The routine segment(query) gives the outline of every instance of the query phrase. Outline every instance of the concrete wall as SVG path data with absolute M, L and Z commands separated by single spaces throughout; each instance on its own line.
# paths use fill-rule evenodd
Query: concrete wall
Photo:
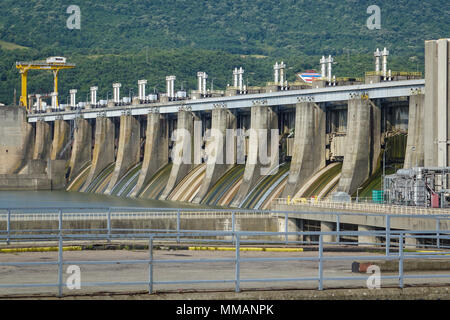
M 147 124 L 144 156 L 141 170 L 136 187 L 131 196 L 133 197 L 137 197 L 155 173 L 168 162 L 168 122 L 166 116 L 156 113 L 151 113 L 148 115 Z
M 51 181 L 46 174 L 29 174 L 25 175 L 21 174 L 9 174 L 5 175 L 1 174 L 0 177 L 0 191 L 11 191 L 50 190 L 52 189 Z
M 226 146 L 227 144 L 235 146 L 235 143 L 232 144 L 227 142 L 227 138 L 234 139 L 236 137 L 226 137 L 226 129 L 236 129 L 236 115 L 226 109 L 221 108 L 217 108 L 212 111 L 211 134 L 206 144 L 206 151 L 207 159 L 205 175 L 203 182 L 199 191 L 193 201 L 195 203 L 200 203 L 209 190 L 220 178 L 225 173 L 235 165 L 235 156 L 233 161 L 227 161 L 227 151 L 234 154 L 236 150 L 227 150 Z
M 409 115 L 408 132 L 407 145 L 404 164 L 404 169 L 408 168 L 420 166 L 424 166 L 424 130 L 423 126 L 424 110 L 424 102 L 425 98 L 424 94 L 418 94 L 410 97 L 409 108 Z
M 262 169 L 267 172 L 271 170 L 272 164 L 262 164 L 262 160 L 260 156 L 261 150 L 260 140 L 261 140 L 260 134 L 264 132 L 259 130 L 267 130 L 267 151 L 270 155 L 270 159 L 277 159 L 279 155 L 279 149 L 277 146 L 276 150 L 270 150 L 270 140 L 271 142 L 270 129 L 278 129 L 278 118 L 276 112 L 271 107 L 256 105 L 251 108 L 251 127 L 248 145 L 249 145 L 247 160 L 241 185 L 235 197 L 232 202 L 231 206 L 238 207 L 258 181 L 262 176 Z
M 69 166 L 69 181 L 71 181 L 77 177 L 83 167 L 87 162 L 91 161 L 92 149 L 92 129 L 91 125 L 88 120 L 82 118 L 78 118 L 75 120 L 76 124 L 75 125 L 76 127 L 74 131 L 74 138 Z
M 114 145 L 115 129 L 115 125 L 112 118 L 100 117 L 96 118 L 94 150 L 93 151 L 92 163 L 90 171 L 86 181 L 80 192 L 84 192 L 91 183 L 107 166 L 115 161 L 115 150 Z
M 194 147 L 194 126 L 195 122 L 199 122 L 197 116 L 192 112 L 182 110 L 178 112 L 177 128 L 174 146 L 172 156 L 173 165 L 171 171 L 167 184 L 159 199 L 166 200 L 170 193 L 176 186 L 194 167 L 194 160 L 195 156 Z
M 18 107 L 0 107 L 0 174 L 11 174 L 18 173 L 25 165 L 28 160 L 32 158 L 34 147 L 34 139 L 35 133 L 32 125 L 27 122 L 25 109 Z
M 296 109 L 295 134 L 293 152 L 288 180 L 282 197 L 293 196 L 302 187 L 305 182 L 319 170 L 325 166 L 326 145 L 325 122 L 325 112 L 320 106 L 312 102 L 302 102 L 297 104 Z
M 450 88 L 450 59 L 450 39 L 441 39 L 436 41 L 425 41 L 425 87 L 424 134 L 424 152 L 425 156 L 424 161 L 425 166 L 450 166 L 450 129 L 450 100 L 448 95 Z
M 379 128 L 380 110 L 370 103 L 368 99 L 357 97 L 348 101 L 348 106 L 347 143 L 342 170 L 342 173 L 338 187 L 338 191 L 350 194 L 355 193 L 357 189 L 370 175 L 374 171 L 376 158 L 378 159 L 380 148 L 379 144 L 380 139 L 379 134 L 375 134 Z
M 47 160 L 50 156 L 51 149 L 52 143 L 52 127 L 51 129 L 52 124 L 50 122 L 40 121 L 36 121 L 36 130 L 34 150 L 33 155 L 33 159 Z
M 126 228 L 145 229 L 143 228 L 166 230 L 176 230 L 177 226 L 176 218 L 154 218 L 150 219 L 136 219 L 132 220 L 120 219 L 112 219 L 111 224 L 112 228 Z M 231 231 L 231 218 L 185 218 L 181 217 L 180 222 L 180 229 L 185 230 L 201 230 L 224 231 Z M 278 232 L 278 219 L 274 218 L 242 218 L 237 216 L 235 230 L 238 231 L 253 231 Z M 11 223 L 11 230 L 40 229 L 58 229 L 58 221 L 13 221 Z M 63 228 L 68 229 L 94 229 L 107 228 L 107 222 L 105 218 L 104 220 L 85 220 L 63 221 Z M 6 230 L 6 222 L 0 221 L 0 229 Z M 271 239 L 269 236 L 267 239 Z
M 301 219 L 334 223 L 336 222 L 336 215 L 325 212 L 323 208 L 303 207 L 288 205 L 277 205 L 272 206 L 272 209 L 278 211 L 293 211 L 287 215 L 291 219 Z M 416 217 L 399 217 L 391 218 L 390 225 L 390 229 L 409 230 L 436 230 L 436 219 L 424 218 L 419 215 Z M 340 215 L 340 223 L 367 226 L 381 228 L 385 228 L 386 224 L 386 216 L 384 215 L 371 216 L 347 215 Z M 440 230 L 450 230 L 450 219 L 440 221 Z M 318 214 L 312 214 L 306 212 L 318 212 Z M 338 211 L 343 212 L 343 209 Z M 307 211 L 304 213 L 301 211 Z
M 62 120 L 55 120 L 54 125 L 54 131 L 50 157 L 51 160 L 62 160 L 60 159 L 68 160 L 70 153 L 70 149 L 67 145 L 70 140 L 70 127 L 69 122 Z M 63 154 L 61 152 L 64 150 Z
M 116 162 L 111 180 L 105 192 L 106 194 L 110 194 L 121 177 L 133 166 L 139 162 L 140 158 L 140 123 L 138 119 L 130 115 L 122 115 L 120 121 L 120 127 L 119 142 L 116 160 Z

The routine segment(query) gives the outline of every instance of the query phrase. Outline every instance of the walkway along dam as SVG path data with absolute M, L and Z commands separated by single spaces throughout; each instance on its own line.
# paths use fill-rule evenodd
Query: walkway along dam
M 120 99 L 120 83 L 114 84 L 113 100 L 97 102 L 96 87 L 91 88 L 91 101 L 76 104 L 76 90 L 71 90 L 71 104 L 64 106 L 55 104 L 44 110 L 38 97 L 35 108 L 31 100 L 28 110 L 21 107 L 0 107 L 0 190 L 45 190 L 54 189 L 186 202 L 215 206 L 229 206 L 237 208 L 268 209 L 276 198 L 315 197 L 326 198 L 335 192 L 344 192 L 350 195 L 369 193 L 375 188 L 380 188 L 382 168 L 392 173 L 401 167 L 450 167 L 450 130 L 449 75 L 450 39 L 425 42 L 425 80 L 419 74 L 379 70 L 379 60 L 375 71 L 366 73 L 365 80 L 331 78 L 331 63 L 327 75 L 322 67 L 322 77 L 311 83 L 285 83 L 284 63 L 275 65 L 275 79 L 264 87 L 244 87 L 242 81 L 242 69 L 234 69 L 234 83 L 223 91 L 206 91 L 206 73 L 198 72 L 199 86 L 188 96 L 182 92 L 174 92 L 174 76 L 167 76 L 167 93 L 158 95 L 145 95 L 146 80 L 138 80 L 139 95 L 130 99 Z

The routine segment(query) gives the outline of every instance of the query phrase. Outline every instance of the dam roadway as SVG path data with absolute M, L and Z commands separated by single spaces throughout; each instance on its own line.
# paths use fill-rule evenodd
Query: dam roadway
M 361 95 L 367 95 L 368 99 L 381 99 L 402 97 L 406 97 L 420 93 L 424 93 L 425 85 L 425 79 L 419 79 L 417 80 L 408 80 L 387 82 L 371 84 L 352 85 L 339 87 L 337 86 L 322 88 L 297 90 L 281 91 L 268 93 L 252 94 L 201 99 L 176 101 L 163 103 L 139 104 L 135 104 L 124 106 L 101 108 L 57 112 L 53 112 L 49 114 L 32 114 L 28 115 L 28 122 L 35 122 L 39 120 L 47 121 L 64 120 L 72 120 L 80 116 L 86 119 L 98 118 L 98 116 L 111 117 L 119 117 L 124 114 L 131 115 L 145 115 L 157 108 L 158 112 L 162 114 L 169 113 L 176 113 L 180 110 L 186 108 L 193 112 L 200 111 L 210 111 L 217 107 L 224 107 L 229 109 L 250 108 L 257 104 L 261 103 L 269 107 L 275 106 L 294 105 L 303 100 L 319 103 L 342 101 L 348 101 L 352 96 Z

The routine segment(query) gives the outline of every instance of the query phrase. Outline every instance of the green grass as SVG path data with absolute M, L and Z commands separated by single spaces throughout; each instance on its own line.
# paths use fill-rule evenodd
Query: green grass
M 14 43 L 7 42 L 2 40 L 0 40 L 0 45 L 1 49 L 8 50 L 25 50 L 30 48 L 22 46 L 21 46 Z

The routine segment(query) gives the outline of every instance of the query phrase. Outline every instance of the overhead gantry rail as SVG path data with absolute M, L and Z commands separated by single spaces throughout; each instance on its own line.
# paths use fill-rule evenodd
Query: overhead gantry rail
M 30 106 L 28 106 L 27 85 L 27 78 L 29 70 L 50 70 L 53 72 L 54 80 L 54 86 L 55 102 L 57 107 L 59 105 L 57 97 L 58 87 L 58 74 L 60 70 L 65 69 L 72 69 L 76 67 L 76 65 L 71 63 L 66 63 L 66 58 L 62 57 L 51 57 L 44 61 L 34 61 L 16 62 L 16 67 L 19 71 L 21 75 L 21 89 L 20 106 L 24 107 L 28 110 Z
M 157 103 L 134 105 L 77 110 L 39 114 L 28 114 L 28 122 L 36 122 L 38 119 L 46 121 L 54 121 L 58 119 L 67 120 L 72 120 L 78 117 L 82 117 L 86 119 L 102 116 L 107 117 L 118 117 L 125 114 L 134 115 L 145 115 L 151 112 L 168 113 L 175 113 L 180 110 L 201 111 L 205 111 L 220 107 L 232 109 L 241 108 L 248 108 L 255 105 L 274 106 L 279 106 L 294 105 L 300 101 L 310 101 L 319 103 L 328 102 L 346 101 L 359 96 L 371 99 L 377 99 L 403 97 L 424 93 L 425 89 L 425 79 L 413 80 L 397 81 L 358 85 L 329 87 L 325 88 L 282 91 L 269 93 L 251 94 L 225 97 L 178 101 L 163 103 Z

